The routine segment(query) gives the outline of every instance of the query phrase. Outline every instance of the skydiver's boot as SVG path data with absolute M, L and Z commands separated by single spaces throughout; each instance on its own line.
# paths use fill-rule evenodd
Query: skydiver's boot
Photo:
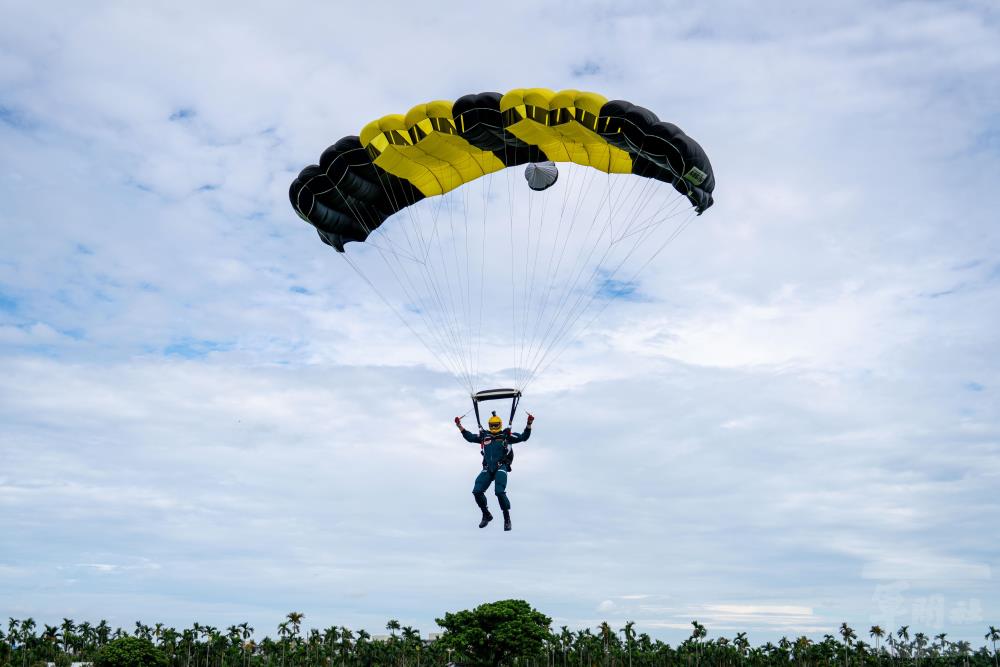
M 493 520 L 493 517 L 489 511 L 485 495 L 482 491 L 474 490 L 473 493 L 476 504 L 479 506 L 482 512 L 482 519 L 479 525 L 479 528 L 484 528 L 489 522 Z
M 512 528 L 510 515 L 509 510 L 503 510 L 504 524 L 504 531 L 511 531 Z

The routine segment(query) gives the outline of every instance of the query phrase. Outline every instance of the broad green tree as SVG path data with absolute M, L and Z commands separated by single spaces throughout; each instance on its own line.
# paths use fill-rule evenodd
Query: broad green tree
M 544 655 L 544 643 L 548 636 L 551 619 L 533 608 L 524 600 L 504 600 L 480 605 L 474 609 L 448 613 L 435 621 L 445 631 L 439 640 L 445 648 L 452 648 L 464 656 L 466 662 L 479 666 L 497 667 L 515 657 L 535 657 Z

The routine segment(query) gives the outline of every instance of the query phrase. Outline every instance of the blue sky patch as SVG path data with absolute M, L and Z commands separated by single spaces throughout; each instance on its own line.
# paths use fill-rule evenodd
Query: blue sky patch
M 647 300 L 639 293 L 639 283 L 636 281 L 626 281 L 609 278 L 604 278 L 597 283 L 596 298 L 605 299 L 612 299 L 632 301 L 643 301 Z
M 27 130 L 34 127 L 34 123 L 22 112 L 16 109 L 4 105 L 0 105 L 0 123 L 4 124 L 14 129 L 21 130 Z
M 163 350 L 164 356 L 178 356 L 189 359 L 194 358 L 201 358 L 213 352 L 227 351 L 233 348 L 232 343 L 216 341 L 205 339 L 182 339 L 167 346 Z
M 18 304 L 17 300 L 0 291 L 0 312 L 11 313 L 17 310 Z
M 974 392 L 981 392 L 985 389 L 984 385 L 974 381 L 969 381 L 963 386 L 968 390 Z
M 312 293 L 306 288 L 298 285 L 295 285 L 291 287 L 290 286 L 289 291 L 298 294 L 303 294 L 307 295 Z
M 176 110 L 169 116 L 169 120 L 175 122 L 186 120 L 194 117 L 197 115 L 195 110 L 190 108 L 181 108 Z
M 572 68 L 572 75 L 575 77 L 579 77 L 594 76 L 602 72 L 601 66 L 598 63 L 588 60 L 583 63 Z

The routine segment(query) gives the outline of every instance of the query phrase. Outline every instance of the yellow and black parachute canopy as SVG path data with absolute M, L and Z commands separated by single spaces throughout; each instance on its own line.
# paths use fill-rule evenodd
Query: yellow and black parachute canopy
M 342 252 L 347 241 L 363 241 L 392 214 L 425 198 L 443 194 L 473 180 L 508 167 L 537 162 L 570 162 L 609 173 L 632 174 L 668 183 L 688 198 L 699 214 L 711 206 L 715 180 L 710 162 L 702 147 L 673 124 L 660 121 L 652 111 L 622 100 L 609 101 L 597 93 L 530 88 L 512 90 L 505 94 L 489 92 L 464 96 L 453 102 L 437 101 L 415 106 L 405 115 L 387 115 L 366 125 L 358 135 L 345 136 L 323 153 L 318 164 L 305 167 L 290 187 L 290 200 L 298 215 L 316 227 L 323 241 Z

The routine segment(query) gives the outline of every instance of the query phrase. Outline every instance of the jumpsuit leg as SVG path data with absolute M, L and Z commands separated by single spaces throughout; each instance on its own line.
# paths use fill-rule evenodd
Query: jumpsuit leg
M 493 479 L 491 474 L 484 470 L 475 478 L 474 487 L 472 492 L 474 496 L 476 504 L 485 512 L 487 509 L 487 503 L 485 493 Z
M 509 499 L 506 493 L 506 489 L 508 478 L 508 473 L 504 470 L 498 470 L 495 474 L 494 490 L 501 508 L 505 512 L 509 510 L 511 506 Z

